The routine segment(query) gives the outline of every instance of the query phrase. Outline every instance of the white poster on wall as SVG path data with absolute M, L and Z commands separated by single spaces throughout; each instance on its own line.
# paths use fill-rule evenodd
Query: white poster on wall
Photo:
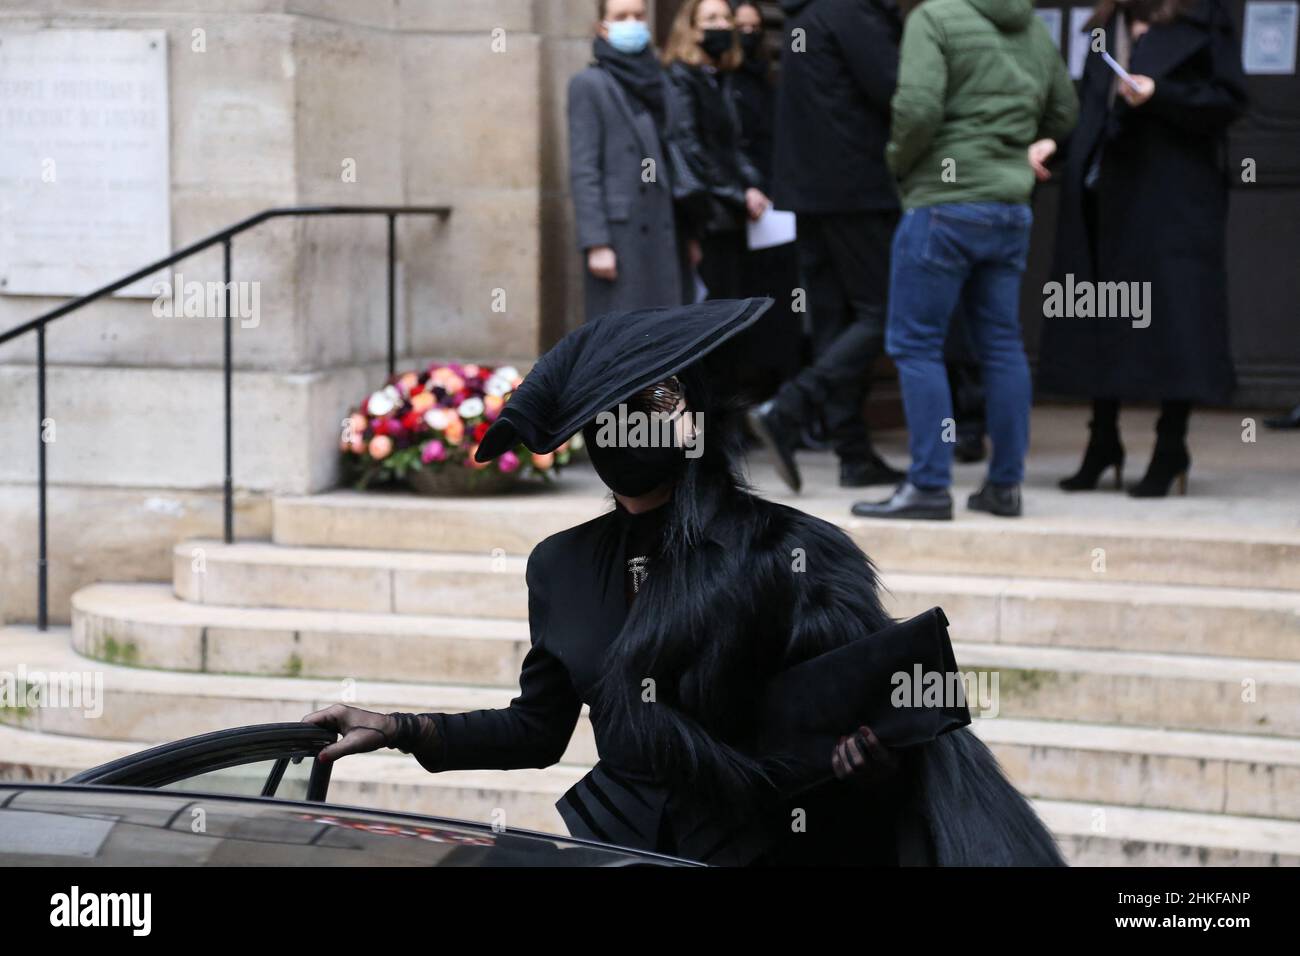
M 1082 77 L 1086 58 L 1089 51 L 1091 35 L 1083 29 L 1094 13 L 1090 7 L 1072 7 L 1070 11 L 1069 26 L 1068 63 L 1071 77 L 1077 80 Z
M 167 44 L 164 30 L 0 30 L 0 293 L 67 296 L 85 294 L 171 252 Z M 153 276 L 144 278 L 118 294 L 152 297 Z
M 1264 2 L 1249 0 L 1245 6 L 1242 55 L 1244 71 L 1251 74 L 1277 74 L 1292 75 L 1296 72 L 1297 24 L 1300 19 L 1300 4 L 1292 0 L 1285 2 Z
M 1040 8 L 1035 10 L 1036 15 L 1042 20 L 1058 51 L 1061 49 L 1061 37 L 1062 11 L 1058 8 Z

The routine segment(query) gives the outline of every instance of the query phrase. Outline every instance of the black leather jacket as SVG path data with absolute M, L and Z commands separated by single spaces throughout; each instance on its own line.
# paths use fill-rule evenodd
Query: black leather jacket
M 742 150 L 742 131 L 731 92 L 731 75 L 702 66 L 692 66 L 679 61 L 667 67 L 670 88 L 680 120 L 669 134 L 679 148 L 678 156 L 684 159 L 688 175 L 702 184 L 706 196 L 690 204 L 684 212 L 692 232 L 697 235 L 743 229 L 746 222 L 745 193 L 748 188 L 761 188 L 763 176 Z

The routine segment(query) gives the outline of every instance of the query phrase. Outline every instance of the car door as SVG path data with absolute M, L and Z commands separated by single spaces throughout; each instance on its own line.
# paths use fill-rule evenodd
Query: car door
M 314 759 L 321 749 L 337 739 L 336 733 L 302 722 L 247 725 L 166 743 L 89 769 L 69 778 L 66 783 L 95 784 L 266 797 L 323 802 L 327 795 L 331 766 Z

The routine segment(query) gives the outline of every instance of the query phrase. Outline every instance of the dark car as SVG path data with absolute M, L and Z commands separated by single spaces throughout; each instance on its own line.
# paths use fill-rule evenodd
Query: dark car
M 59 784 L 0 783 L 0 865 L 213 866 L 699 866 L 695 862 L 621 847 L 526 830 L 508 829 L 444 818 L 327 804 L 330 766 L 314 759 L 319 750 L 336 740 L 335 733 L 299 721 L 241 727 L 171 742 L 85 771 Z

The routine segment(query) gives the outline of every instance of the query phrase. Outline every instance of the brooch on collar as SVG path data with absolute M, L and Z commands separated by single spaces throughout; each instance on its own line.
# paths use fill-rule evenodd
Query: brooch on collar
M 633 593 L 639 593 L 640 587 L 648 577 L 648 556 L 639 556 L 627 560 L 627 570 L 631 577 Z

